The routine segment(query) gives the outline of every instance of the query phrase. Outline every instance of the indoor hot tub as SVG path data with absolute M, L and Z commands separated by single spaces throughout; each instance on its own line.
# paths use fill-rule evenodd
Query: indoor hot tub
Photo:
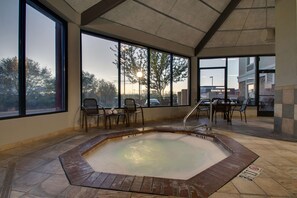
M 94 148 L 90 151 L 83 155 L 85 159 L 95 171 L 119 174 L 156 177 L 186 180 L 224 159 L 231 154 L 219 144 L 209 140 L 186 134 L 172 133 L 149 132 L 151 133 L 140 134 L 136 136 L 126 136 L 112 140 L 112 139 Z
M 147 193 L 161 195 L 188 197 L 207 197 L 216 191 L 238 174 L 259 157 L 251 151 L 232 139 L 223 135 L 217 134 L 202 134 L 195 131 L 170 128 L 159 128 L 161 127 L 138 130 L 122 131 L 114 133 L 100 135 L 78 146 L 63 154 L 59 157 L 70 184 L 74 185 L 97 188 L 133 192 Z

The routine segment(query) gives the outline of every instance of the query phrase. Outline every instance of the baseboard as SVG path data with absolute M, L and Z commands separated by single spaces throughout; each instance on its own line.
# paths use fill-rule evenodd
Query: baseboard
M 59 135 L 70 133 L 74 132 L 76 130 L 72 127 L 70 128 L 68 128 L 61 130 L 42 135 L 36 137 L 30 138 L 20 141 L 13 143 L 7 144 L 0 146 L 0 151 L 2 151 L 14 148 L 20 146 L 24 145 L 25 144 L 29 144 L 38 141 L 42 140 Z

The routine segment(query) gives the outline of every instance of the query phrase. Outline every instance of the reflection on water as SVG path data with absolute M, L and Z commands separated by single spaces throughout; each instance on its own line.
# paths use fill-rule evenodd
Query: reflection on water
M 225 158 L 227 155 L 222 151 L 212 142 L 182 134 L 162 133 L 149 133 L 141 136 L 133 137 L 118 141 L 112 141 L 89 154 L 85 156 L 86 159 L 94 169 L 99 172 L 104 172 L 143 176 L 149 176 L 186 179 L 202 171 L 211 165 Z

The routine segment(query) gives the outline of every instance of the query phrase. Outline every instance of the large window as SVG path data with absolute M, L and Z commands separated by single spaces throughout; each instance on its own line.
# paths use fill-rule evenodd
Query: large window
M 249 99 L 249 105 L 255 105 L 255 80 L 256 70 L 255 57 L 242 57 L 240 58 L 228 58 L 228 78 L 227 76 L 228 82 L 228 93 L 227 97 L 232 100 L 240 100 Z
M 200 62 L 200 97 L 201 99 L 218 98 L 225 98 L 225 78 L 226 60 L 225 58 L 222 58 L 218 59 L 201 59 Z
M 156 101 L 160 103 L 161 106 L 169 106 L 171 105 L 170 88 L 171 76 L 170 63 L 171 57 L 170 59 L 170 54 L 167 53 L 154 50 L 151 50 L 150 57 L 150 99 L 152 104 Z
M 11 117 L 54 112 L 65 111 L 65 47 L 65 37 L 66 33 L 65 24 L 62 20 L 33 1 L 21 1 L 14 0 L 10 1 L 0 1 L 0 26 L 6 28 L 1 28 L 0 33 L 0 85 L 1 89 L 0 96 L 0 117 Z
M 189 59 L 187 58 L 177 56 L 173 56 L 173 61 L 172 65 L 173 65 L 172 69 L 173 81 L 173 104 L 174 106 L 185 105 L 189 105 L 189 100 L 190 96 L 189 87 L 188 77 L 190 72 L 189 71 Z
M 118 66 L 117 59 L 118 55 L 117 46 L 118 43 L 110 40 L 103 39 L 86 34 L 82 34 L 82 100 L 86 98 L 96 98 L 99 104 L 105 107 L 118 107 Z
M 18 10 L 19 6 L 18 4 L 18 0 L 0 1 L 0 26 L 1 24 L 0 33 L 0 95 L 0 117 L 15 116 L 19 114 L 19 83 L 18 72 L 19 74 L 18 65 L 18 22 L 19 14 Z
M 225 98 L 225 92 L 224 73 L 224 69 L 205 69 L 200 71 L 200 89 L 201 99 L 218 98 Z
M 143 47 L 122 43 L 121 44 L 121 95 L 122 105 L 125 98 L 134 98 L 138 104 L 143 106 L 147 106 L 147 83 L 148 81 L 147 76 L 148 72 L 147 68 L 148 64 L 147 59 L 147 49 Z
M 233 101 L 238 100 L 242 102 L 245 98 L 249 100 L 249 105 L 255 105 L 256 97 L 256 57 L 235 57 L 231 58 L 204 59 L 199 59 L 200 87 L 200 99 L 209 98 L 227 98 Z
M 190 105 L 189 81 L 189 67 L 190 63 L 189 58 L 178 56 L 174 54 L 160 51 L 142 46 L 119 41 L 107 39 L 88 32 L 82 32 L 82 99 L 89 97 L 96 98 L 103 107 L 110 108 L 114 107 L 119 108 L 123 107 L 125 98 L 134 98 L 137 103 L 144 107 L 153 107 Z M 102 82 L 109 84 L 108 90 L 103 91 L 99 93 L 98 90 Z
M 275 57 L 273 56 L 263 56 L 259 57 L 259 70 L 258 74 L 259 92 L 259 103 L 258 114 L 263 115 L 273 115 L 274 108 L 274 104 L 275 84 Z

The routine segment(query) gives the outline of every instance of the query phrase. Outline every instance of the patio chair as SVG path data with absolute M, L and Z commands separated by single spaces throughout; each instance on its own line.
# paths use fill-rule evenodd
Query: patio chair
M 130 123 L 130 119 L 131 115 L 134 115 L 135 123 L 137 122 L 137 115 L 140 114 L 141 114 L 142 121 L 142 125 L 144 125 L 144 119 L 143 108 L 138 104 L 136 104 L 135 100 L 132 98 L 126 98 L 124 101 L 124 109 L 125 113 L 127 116 L 126 115 L 127 120 L 127 124 L 129 127 Z
M 227 121 L 227 123 L 231 123 L 231 118 L 230 114 L 231 110 L 231 102 L 228 98 L 225 102 L 224 99 L 218 99 L 216 103 L 213 106 L 213 113 L 215 116 L 215 124 L 217 121 L 217 113 L 223 113 L 224 119 L 228 120 Z
M 97 119 L 97 127 L 99 127 L 99 119 L 101 116 L 104 120 L 104 125 L 106 129 L 106 115 L 104 107 L 99 106 L 96 99 L 94 98 L 86 98 L 83 100 L 83 104 L 82 109 L 83 111 L 82 126 L 83 129 L 85 124 L 86 132 L 88 132 L 88 117 L 96 117 Z
M 242 113 L 243 113 L 245 118 L 245 122 L 247 123 L 246 114 L 247 105 L 249 101 L 247 100 L 249 99 L 245 99 L 242 103 L 240 107 L 241 108 L 236 108 L 235 106 L 232 110 L 231 114 L 231 118 L 233 117 L 233 113 L 234 111 L 238 111 L 240 114 L 241 120 L 242 122 Z

